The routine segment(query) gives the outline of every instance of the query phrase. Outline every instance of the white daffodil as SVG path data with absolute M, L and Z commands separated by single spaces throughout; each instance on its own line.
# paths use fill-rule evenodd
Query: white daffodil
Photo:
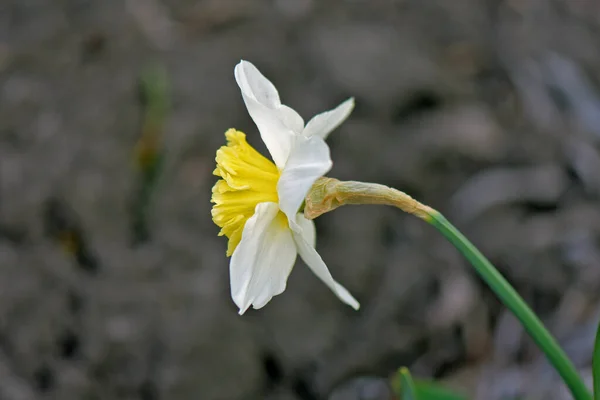
M 332 130 L 348 117 L 354 106 L 354 100 L 350 98 L 334 109 L 317 115 L 306 124 L 297 112 L 282 104 L 275 86 L 252 64 L 242 60 L 235 68 L 235 77 L 250 115 L 257 126 L 274 163 L 260 154 L 246 142 L 245 133 L 232 129 L 226 131 L 227 145 L 217 150 L 215 175 L 222 177 L 212 189 L 212 219 L 221 229 L 220 234 L 229 238 L 227 255 L 231 256 L 230 277 L 232 297 L 242 315 L 251 305 L 256 309 L 265 306 L 272 297 L 283 292 L 298 253 L 308 266 L 341 300 L 357 310 L 360 305 L 347 290 L 334 280 L 322 259 L 315 249 L 315 224 L 299 212 L 304 199 L 315 181 L 329 171 L 332 165 L 329 149 L 324 140 Z

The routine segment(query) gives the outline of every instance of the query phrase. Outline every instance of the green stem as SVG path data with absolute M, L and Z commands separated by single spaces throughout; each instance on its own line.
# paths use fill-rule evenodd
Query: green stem
M 595 339 L 595 344 L 594 346 L 592 367 L 593 377 L 593 381 L 594 399 L 599 400 L 600 398 L 600 325 L 599 323 Z
M 470 262 L 478 273 L 505 305 L 520 321 L 536 343 L 546 355 L 551 363 L 558 372 L 570 390 L 575 400 L 591 400 L 592 396 L 572 363 L 564 352 L 536 315 L 513 288 L 490 262 L 478 251 L 476 247 L 441 214 L 432 209 L 429 213 L 431 218 L 428 222 L 437 228 Z M 595 345 L 598 346 L 598 338 Z M 595 382 L 595 388 L 599 385 Z

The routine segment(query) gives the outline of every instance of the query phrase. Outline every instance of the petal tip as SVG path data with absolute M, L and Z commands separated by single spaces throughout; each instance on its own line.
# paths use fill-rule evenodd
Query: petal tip
M 238 315 L 242 315 L 245 314 L 252 304 L 245 299 L 235 298 L 237 297 L 232 296 L 235 304 L 238 308 Z
M 350 97 L 343 102 L 342 101 L 341 106 L 344 110 L 345 108 L 345 113 L 346 115 L 341 119 L 340 123 L 347 119 L 352 112 L 355 106 L 355 99 L 354 97 Z
M 242 70 L 245 70 L 248 66 L 252 65 L 251 63 L 245 60 L 241 59 L 236 65 L 234 69 L 234 74 L 236 75 L 246 72 Z

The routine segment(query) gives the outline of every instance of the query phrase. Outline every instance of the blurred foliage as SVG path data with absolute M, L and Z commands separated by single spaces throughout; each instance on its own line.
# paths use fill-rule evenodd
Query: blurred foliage
M 146 68 L 141 74 L 139 84 L 140 101 L 142 108 L 142 118 L 140 135 L 134 151 L 134 159 L 138 174 L 137 190 L 132 202 L 132 224 L 131 228 L 132 234 L 132 241 L 137 244 L 149 240 L 149 235 L 147 216 L 152 194 L 155 188 L 164 160 L 164 153 L 162 145 L 164 126 L 169 107 L 168 86 L 168 79 L 166 71 L 160 65 L 153 65 Z
M 414 381 L 408 369 L 402 366 L 392 378 L 392 387 L 396 395 L 402 400 L 466 400 L 466 397 L 445 388 L 435 383 L 418 380 Z

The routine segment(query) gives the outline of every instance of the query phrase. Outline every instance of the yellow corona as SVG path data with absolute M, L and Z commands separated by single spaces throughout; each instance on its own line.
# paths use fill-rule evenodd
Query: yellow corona
M 212 209 L 212 217 L 215 224 L 221 228 L 219 235 L 224 235 L 229 239 L 227 251 L 227 256 L 231 256 L 241 239 L 243 229 L 247 220 L 253 215 L 257 204 L 264 202 L 278 202 L 277 186 L 280 176 L 280 172 L 275 164 L 261 154 L 247 143 L 245 133 L 230 128 L 225 134 L 228 143 L 217 151 L 216 160 L 217 166 L 213 174 L 222 178 L 213 186 L 211 202 L 215 204 Z

